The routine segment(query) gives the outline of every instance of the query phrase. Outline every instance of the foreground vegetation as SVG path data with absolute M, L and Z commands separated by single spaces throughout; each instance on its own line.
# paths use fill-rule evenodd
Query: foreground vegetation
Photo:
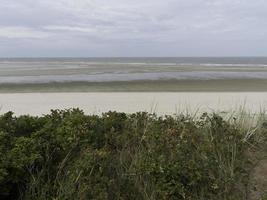
M 257 189 L 254 184 L 252 175 L 259 162 L 266 160 L 267 128 L 264 115 L 253 121 L 245 115 L 231 116 L 226 119 L 214 114 L 204 114 L 198 117 L 194 117 L 186 115 L 158 117 L 152 114 L 144 113 L 129 114 L 113 112 L 106 113 L 101 116 L 87 116 L 79 109 L 61 111 L 57 110 L 51 111 L 51 114 L 40 117 L 24 116 L 16 117 L 10 112 L 0 116 L 0 199 L 9 199 L 44 200 L 89 199 L 110 200 L 114 199 L 129 200 L 136 199 L 140 200 L 167 199 L 205 200 L 209 199 L 224 200 L 238 200 L 258 198 L 264 199 L 264 189 L 254 194 Z

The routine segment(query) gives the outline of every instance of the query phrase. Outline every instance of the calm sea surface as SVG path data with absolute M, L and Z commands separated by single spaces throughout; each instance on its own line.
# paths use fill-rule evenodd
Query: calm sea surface
M 224 57 L 218 58 L 190 58 L 185 58 L 0 58 L 0 84 L 44 83 L 65 82 L 102 82 L 125 81 L 161 80 L 205 80 L 228 79 L 267 79 L 267 57 L 258 57 L 228 58 Z

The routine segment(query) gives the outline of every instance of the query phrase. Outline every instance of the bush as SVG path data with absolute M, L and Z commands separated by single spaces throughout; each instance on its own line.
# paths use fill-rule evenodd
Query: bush
M 23 116 L 15 117 L 12 112 L 0 116 L 0 199 L 118 199 L 216 199 L 220 200 L 233 199 L 246 199 L 249 173 L 253 165 L 251 154 L 253 148 L 253 157 L 262 150 L 266 141 L 266 130 L 263 125 L 248 136 L 248 130 L 234 120 L 235 124 L 215 114 L 204 114 L 200 117 L 194 118 L 187 116 L 172 116 L 158 117 L 154 114 L 144 113 L 129 114 L 113 112 L 105 113 L 101 116 L 88 116 L 78 109 L 71 110 L 52 110 L 51 114 L 40 117 Z

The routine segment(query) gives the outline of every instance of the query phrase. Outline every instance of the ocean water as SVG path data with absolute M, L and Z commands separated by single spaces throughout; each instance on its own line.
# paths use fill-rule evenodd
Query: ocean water
M 67 82 L 93 82 L 140 81 L 151 80 L 155 81 L 160 80 L 206 80 L 229 79 L 267 79 L 267 57 L 244 57 L 240 58 L 236 57 L 229 58 L 225 57 L 215 58 L 190 58 L 185 58 L 0 58 L 0 84 L 34 84 L 53 83 L 58 82 L 62 83 Z

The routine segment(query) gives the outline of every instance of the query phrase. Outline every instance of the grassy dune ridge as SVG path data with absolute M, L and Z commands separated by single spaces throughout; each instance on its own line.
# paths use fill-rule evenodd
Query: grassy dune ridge
M 266 198 L 265 182 L 261 179 L 264 174 L 260 174 L 259 166 L 265 166 L 267 154 L 267 119 L 264 113 L 260 114 L 255 117 L 242 112 L 225 117 L 215 114 L 209 114 L 205 113 L 199 116 L 187 115 L 168 116 L 160 117 L 154 114 L 144 113 L 124 114 L 126 113 L 110 112 L 104 113 L 100 116 L 94 115 L 85 115 L 79 108 L 69 110 L 52 110 L 50 114 L 41 117 L 25 116 L 15 117 L 11 111 L 0 116 L 0 199 L 93 199 L 188 199 L 192 200 L 211 199 L 223 200 L 254 199 Z

